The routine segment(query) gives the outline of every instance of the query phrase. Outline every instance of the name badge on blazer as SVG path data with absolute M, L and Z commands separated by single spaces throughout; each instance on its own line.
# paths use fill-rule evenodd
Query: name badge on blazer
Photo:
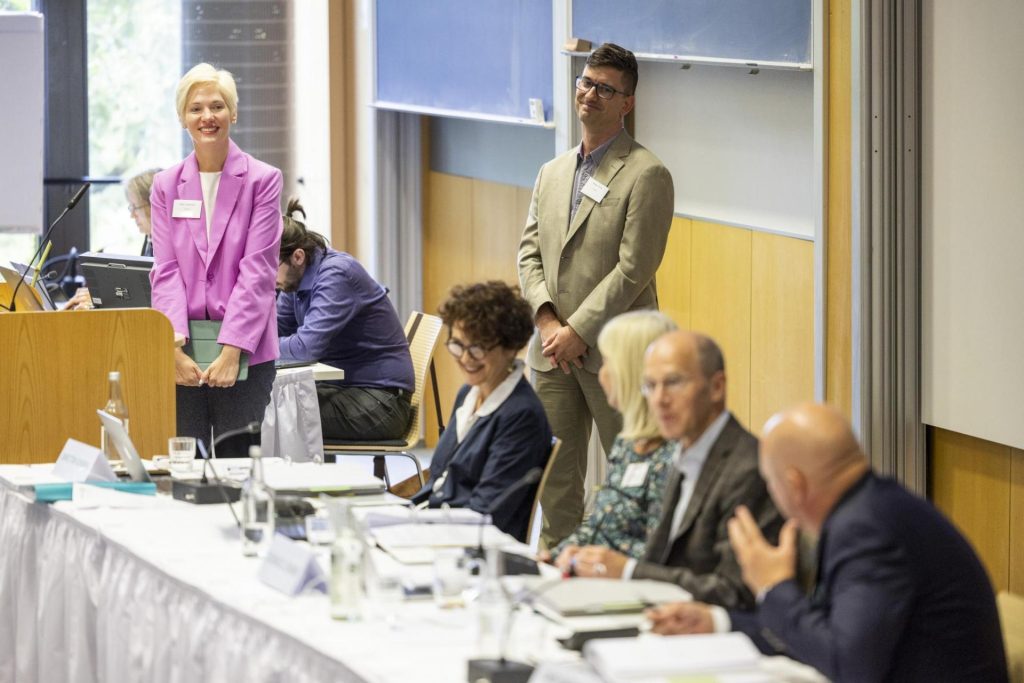
M 581 191 L 583 194 L 600 204 L 608 192 L 609 188 L 591 177 L 584 185 Z
M 191 200 L 177 199 L 173 201 L 172 210 L 172 218 L 199 218 L 201 213 L 202 205 L 201 200 Z

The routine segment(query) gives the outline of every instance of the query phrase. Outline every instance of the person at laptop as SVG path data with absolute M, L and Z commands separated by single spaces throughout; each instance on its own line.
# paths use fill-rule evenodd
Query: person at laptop
M 556 562 L 563 571 L 594 577 L 648 579 L 673 582 L 691 593 L 694 599 L 731 608 L 751 608 L 754 604 L 754 595 L 745 584 L 728 538 L 727 521 L 740 504 L 749 508 L 752 522 L 769 538 L 775 539 L 783 522 L 758 471 L 758 442 L 726 408 L 726 379 L 724 358 L 718 345 L 707 336 L 687 331 L 674 331 L 659 337 L 645 353 L 641 388 L 664 438 L 680 442 L 665 488 L 661 519 L 650 534 L 644 556 L 639 561 L 602 545 L 564 548 Z
M 385 288 L 374 280 L 353 256 L 330 248 L 322 236 L 308 230 L 298 216 L 306 214 L 297 198 L 292 198 L 286 207 L 277 274 L 277 323 L 281 361 L 321 362 L 341 368 L 345 373 L 344 382 L 318 382 L 317 387 L 323 434 L 326 439 L 369 441 L 404 438 L 412 417 L 411 398 L 415 383 L 412 361 L 406 336 Z
M 536 485 L 509 492 L 500 509 L 490 510 L 493 502 L 535 468 L 544 467 L 550 454 L 552 435 L 542 404 L 524 375 L 525 364 L 515 357 L 534 334 L 531 306 L 511 287 L 500 280 L 454 287 L 447 300 L 440 305 L 439 314 L 448 330 L 447 346 L 466 382 L 456 396 L 453 414 L 433 453 L 430 481 L 412 499 L 416 504 L 427 502 L 430 507 L 467 507 L 483 514 L 491 513 L 494 526 L 525 542 Z
M 281 171 L 243 152 L 229 137 L 238 116 L 238 92 L 231 73 L 203 63 L 187 71 L 176 88 L 177 115 L 193 141 L 194 151 L 179 163 L 154 177 L 150 199 L 154 264 L 150 274 L 153 308 L 167 315 L 177 338 L 188 340 L 192 329 L 215 335 L 219 350 L 204 369 L 180 346 L 175 352 L 177 434 L 209 440 L 213 431 L 216 435 L 262 421 L 276 373 L 273 361 L 278 357 L 277 325 L 274 316 L 275 266 L 281 238 Z M 249 449 L 242 439 L 231 439 L 218 448 L 218 455 L 245 455 Z M 244 356 L 248 378 L 239 381 Z
M 151 215 L 150 194 L 153 178 L 162 169 L 149 169 L 130 178 L 124 182 L 124 189 L 130 213 L 138 229 L 144 236 L 141 256 L 153 257 L 151 237 Z M 93 308 L 92 298 L 87 287 L 80 287 L 67 304 L 64 310 L 81 310 Z

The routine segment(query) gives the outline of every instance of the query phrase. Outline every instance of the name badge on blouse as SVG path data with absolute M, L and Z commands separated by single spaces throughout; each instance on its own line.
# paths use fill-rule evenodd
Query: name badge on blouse
M 201 213 L 202 205 L 201 200 L 191 200 L 177 199 L 173 201 L 172 210 L 172 218 L 199 218 Z
M 621 488 L 629 488 L 643 485 L 648 473 L 649 463 L 633 463 L 627 466 L 627 467 L 620 484 Z
M 609 188 L 591 177 L 584 185 L 581 191 L 583 194 L 600 204 L 608 192 Z

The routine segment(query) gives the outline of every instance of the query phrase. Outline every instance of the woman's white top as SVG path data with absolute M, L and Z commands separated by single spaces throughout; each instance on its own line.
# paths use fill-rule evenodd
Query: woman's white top
M 222 172 L 200 172 L 203 197 L 205 212 L 207 237 L 209 241 L 214 210 L 220 179 Z
M 460 444 L 479 418 L 493 413 L 510 395 L 523 375 L 525 366 L 523 362 L 517 359 L 513 363 L 512 370 L 507 378 L 500 383 L 483 402 L 477 410 L 475 408 L 480 391 L 478 386 L 473 386 L 467 393 L 461 405 L 455 411 L 456 418 L 457 438 Z

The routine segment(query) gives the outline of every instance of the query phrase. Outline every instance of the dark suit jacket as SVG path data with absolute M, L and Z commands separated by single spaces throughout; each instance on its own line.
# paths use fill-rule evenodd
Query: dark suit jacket
M 937 510 L 893 481 L 869 473 L 843 496 L 824 524 L 818 546 L 820 555 L 817 585 L 810 598 L 790 580 L 770 589 L 756 613 L 731 614 L 734 628 L 750 634 L 764 651 L 773 652 L 779 649 L 816 668 L 833 681 L 939 681 L 1006 682 L 1007 669 L 992 585 L 970 545 Z
M 740 503 L 748 507 L 769 539 L 777 539 L 781 518 L 770 498 L 758 470 L 758 441 L 731 415 L 718 439 L 713 445 L 704 464 L 675 539 L 669 539 L 673 515 L 679 499 L 680 472 L 673 467 L 666 483 L 661 520 L 649 539 L 646 553 L 633 572 L 633 578 L 658 580 L 675 583 L 692 593 L 695 600 L 732 608 L 751 608 L 755 598 L 742 581 L 741 572 L 728 540 L 727 523 Z
M 452 507 L 467 507 L 485 514 L 496 498 L 534 467 L 544 467 L 550 451 L 552 436 L 543 407 L 529 383 L 523 377 L 512 392 L 493 413 L 479 418 L 460 444 L 457 438 L 457 421 L 454 409 L 448 425 L 438 443 L 431 461 L 431 477 L 427 484 L 413 499 L 416 503 L 428 500 L 431 507 L 438 507 L 444 503 Z M 492 513 L 493 525 L 521 541 L 525 541 L 531 509 L 537 488 L 535 484 L 515 493 L 497 510 Z M 441 491 L 433 493 L 433 484 L 447 470 L 448 475 Z M 460 389 L 455 402 L 456 407 L 460 406 L 469 390 L 468 384 Z

